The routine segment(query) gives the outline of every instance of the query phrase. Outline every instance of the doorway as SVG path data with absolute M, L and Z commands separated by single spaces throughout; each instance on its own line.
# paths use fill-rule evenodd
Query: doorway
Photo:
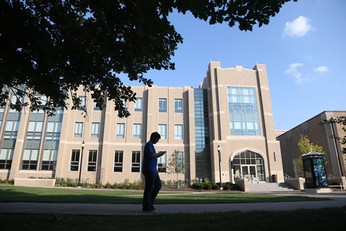
M 246 150 L 235 155 L 233 159 L 232 161 L 231 159 L 231 172 L 233 169 L 233 179 L 248 179 L 250 183 L 251 182 L 256 182 L 265 181 L 265 176 L 264 161 L 261 155 L 257 153 L 247 150 Z
M 243 177 L 243 179 L 248 179 L 249 182 L 258 181 L 257 178 L 257 174 L 256 165 L 242 165 L 241 168 L 241 174 Z

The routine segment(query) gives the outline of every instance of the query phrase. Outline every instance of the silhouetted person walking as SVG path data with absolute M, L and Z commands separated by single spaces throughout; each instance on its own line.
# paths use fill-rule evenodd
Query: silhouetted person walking
M 150 140 L 145 144 L 144 151 L 142 168 L 142 172 L 144 176 L 145 180 L 145 187 L 143 197 L 143 212 L 157 212 L 157 209 L 153 206 L 155 199 L 161 188 L 161 180 L 158 173 L 157 166 L 157 158 L 165 154 L 165 152 L 156 152 L 154 145 L 159 141 L 161 137 L 158 132 L 153 132 L 150 137 Z

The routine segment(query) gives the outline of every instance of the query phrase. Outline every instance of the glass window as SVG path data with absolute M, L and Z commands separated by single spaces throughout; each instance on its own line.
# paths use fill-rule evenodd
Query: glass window
M 11 169 L 12 159 L 14 150 L 12 149 L 2 148 L 0 152 L 0 169 Z
M 133 151 L 132 154 L 132 163 L 131 172 L 140 172 L 140 152 L 138 151 Z
M 80 103 L 78 107 L 79 110 L 86 110 L 87 100 L 86 96 L 79 96 Z
M 96 171 L 97 157 L 97 150 L 89 150 L 88 165 L 88 171 L 96 172 L 94 171 Z
M 74 137 L 82 137 L 83 133 L 83 122 L 76 122 L 75 124 L 74 133 Z
M 183 105 L 182 105 L 183 103 L 182 99 L 175 99 L 175 112 L 178 113 L 184 112 L 183 111 Z
M 41 170 L 55 170 L 56 160 L 57 154 L 57 150 L 44 150 L 42 160 L 41 166 Z
M 264 162 L 262 156 L 259 154 L 248 150 L 243 152 L 236 154 L 231 162 L 234 173 L 235 180 L 236 179 L 247 179 L 254 180 L 265 181 L 265 175 Z M 253 171 L 250 170 L 252 169 Z
M 158 127 L 158 131 L 161 136 L 161 139 L 167 139 L 167 125 L 165 124 L 159 124 Z
M 38 150 L 36 149 L 25 149 L 24 152 L 22 162 L 22 170 L 36 170 L 37 168 Z
M 124 138 L 125 128 L 125 124 L 123 123 L 117 123 L 116 128 L 116 137 L 119 138 Z
M 136 139 L 140 139 L 141 137 L 141 131 L 142 125 L 140 124 L 134 124 L 133 127 L 133 138 Z
M 258 116 L 257 104 L 256 95 L 256 89 L 248 87 L 228 87 L 227 90 L 228 108 L 229 112 L 230 124 L 230 131 L 231 135 L 239 135 L 256 136 L 260 136 L 260 130 L 258 122 L 259 121 Z
M 100 129 L 100 123 L 98 122 L 93 122 L 91 128 L 91 137 L 97 138 L 99 137 Z
M 159 112 L 167 112 L 167 99 L 165 98 L 159 98 Z
M 122 172 L 123 170 L 123 151 L 116 150 L 115 152 L 114 161 L 114 172 Z
M 79 167 L 79 166 L 80 150 L 72 150 L 71 159 L 70 166 L 70 170 L 73 171 L 78 171 Z
M 136 100 L 135 107 L 135 111 L 142 111 L 143 102 L 143 98 L 137 98 Z
M 166 172 L 167 168 L 167 155 L 168 154 L 164 155 L 158 158 L 158 172 Z
M 101 111 L 101 108 L 98 106 L 97 105 L 96 101 L 95 103 L 94 101 L 93 106 L 94 111 Z
M 174 133 L 175 137 L 174 135 L 175 139 L 181 140 L 182 138 L 183 140 L 183 125 L 179 124 L 176 124 L 174 127 Z

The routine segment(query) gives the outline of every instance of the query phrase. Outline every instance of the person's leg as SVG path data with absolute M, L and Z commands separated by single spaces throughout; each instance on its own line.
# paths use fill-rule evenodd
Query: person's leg
M 147 210 L 152 208 L 153 207 L 152 202 L 152 196 L 151 196 L 153 192 L 155 184 L 155 174 L 150 173 L 147 173 L 143 174 L 145 178 L 145 187 L 143 195 L 143 210 Z
M 161 180 L 158 173 L 157 173 L 153 176 L 155 176 L 153 188 L 151 195 L 151 203 L 153 206 L 154 202 L 154 201 L 158 194 L 160 190 L 162 185 L 161 184 Z

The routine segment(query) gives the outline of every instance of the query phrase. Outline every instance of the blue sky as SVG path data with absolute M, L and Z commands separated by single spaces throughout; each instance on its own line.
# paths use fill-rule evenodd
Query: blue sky
M 172 59 L 176 64 L 176 69 L 172 71 L 149 71 L 146 77 L 153 80 L 155 85 L 162 86 L 188 86 L 197 87 L 204 77 L 210 61 L 220 61 L 222 67 L 226 68 L 238 65 L 251 69 L 257 64 L 266 64 L 268 73 L 274 119 L 276 130 L 288 130 L 324 111 L 333 110 L 346 110 L 345 92 L 346 82 L 346 25 L 346 0 L 298 0 L 298 2 L 289 2 L 284 5 L 278 15 L 271 19 L 269 24 L 261 27 L 255 26 L 252 32 L 241 31 L 236 27 L 230 28 L 226 24 L 210 25 L 206 22 L 194 18 L 188 14 L 173 14 L 170 18 L 177 31 L 183 36 L 184 42 L 178 48 L 175 55 Z

